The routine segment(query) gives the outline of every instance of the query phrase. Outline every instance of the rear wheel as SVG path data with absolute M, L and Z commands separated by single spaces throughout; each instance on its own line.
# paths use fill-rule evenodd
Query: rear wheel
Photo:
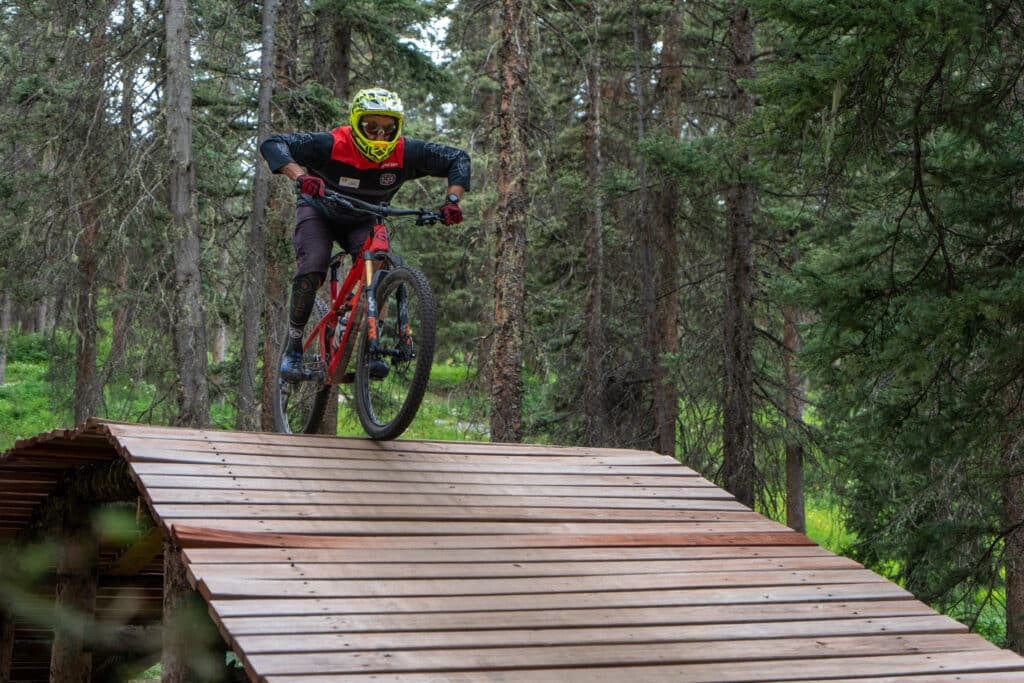
M 273 414 L 275 431 L 283 433 L 315 433 L 321 424 L 329 398 L 331 387 L 325 383 L 325 371 L 328 359 L 320 358 L 320 344 L 315 342 L 306 349 L 303 358 L 303 367 L 316 373 L 318 378 L 308 381 L 290 382 L 281 378 L 278 370 L 273 391 Z M 328 305 L 317 295 L 314 304 L 314 309 L 304 331 L 304 337 L 308 335 L 316 324 L 328 311 Z M 283 357 L 287 349 L 288 339 L 286 335 L 280 351 L 279 359 Z
M 421 272 L 407 267 L 400 267 L 387 272 L 378 285 L 376 291 L 379 348 L 372 348 L 364 325 L 356 353 L 355 394 L 357 412 L 365 432 L 373 439 L 392 439 L 403 433 L 415 417 L 425 392 L 431 368 L 435 342 L 435 303 L 427 280 Z

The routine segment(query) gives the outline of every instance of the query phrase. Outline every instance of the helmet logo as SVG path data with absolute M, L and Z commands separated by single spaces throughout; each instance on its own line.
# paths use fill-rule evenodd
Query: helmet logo
M 397 181 L 397 175 L 393 173 L 382 173 L 379 179 L 380 186 L 389 186 L 395 184 Z

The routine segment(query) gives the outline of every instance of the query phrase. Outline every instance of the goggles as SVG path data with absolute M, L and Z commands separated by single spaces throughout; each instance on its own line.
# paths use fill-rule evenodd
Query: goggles
M 393 124 L 382 126 L 375 122 L 369 121 L 362 121 L 359 125 L 364 134 L 370 137 L 378 137 L 383 136 L 389 140 L 394 137 L 397 131 L 397 125 Z

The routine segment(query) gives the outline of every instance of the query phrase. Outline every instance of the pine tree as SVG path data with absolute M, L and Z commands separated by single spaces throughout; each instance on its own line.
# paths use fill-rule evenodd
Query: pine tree
M 808 329 L 804 360 L 810 370 L 816 410 L 831 438 L 830 456 L 842 461 L 850 483 L 845 500 L 849 527 L 862 539 L 855 552 L 872 567 L 890 573 L 921 598 L 973 619 L 995 591 L 1005 590 L 1009 646 L 1021 651 L 1021 524 L 1019 456 L 1020 298 L 1021 193 L 1024 167 L 1017 155 L 1022 135 L 1019 58 L 1004 47 L 1020 45 L 1021 25 L 1013 8 L 954 2 L 928 6 L 903 1 L 869 6 L 841 2 L 819 7 L 781 1 L 758 3 L 764 12 L 791 27 L 764 92 L 776 116 L 767 123 L 790 148 L 818 159 L 819 211 L 813 228 L 803 236 L 801 261 L 797 266 L 799 302 L 815 315 Z

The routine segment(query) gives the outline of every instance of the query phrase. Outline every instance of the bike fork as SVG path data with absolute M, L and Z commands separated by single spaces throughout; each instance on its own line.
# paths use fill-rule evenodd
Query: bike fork
M 381 352 L 378 327 L 378 309 L 376 297 L 376 287 L 378 279 L 374 277 L 375 273 L 374 261 L 367 260 L 365 266 L 365 281 L 367 308 L 367 332 L 368 348 L 373 358 L 379 359 Z

